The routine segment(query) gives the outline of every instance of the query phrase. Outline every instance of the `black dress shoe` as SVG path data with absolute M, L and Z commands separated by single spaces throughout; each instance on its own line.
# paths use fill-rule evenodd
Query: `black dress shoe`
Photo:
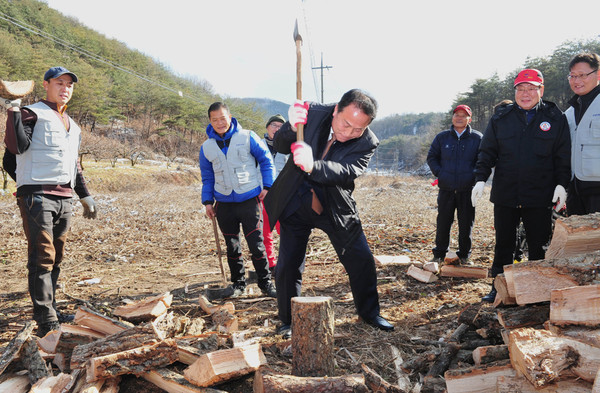
M 74 315 L 59 313 L 61 312 L 56 311 L 57 318 L 59 323 L 64 323 L 73 322 L 75 318 L 75 316 Z
M 364 319 L 365 322 L 370 325 L 382 330 L 387 331 L 392 331 L 394 330 L 394 326 L 392 325 L 385 319 L 380 315 L 377 315 L 377 316 L 371 319 Z
M 492 287 L 491 292 L 486 295 L 482 297 L 482 301 L 492 303 L 494 302 L 497 294 L 495 287 Z
M 287 324 L 283 324 L 285 325 L 281 325 L 277 330 L 277 334 L 279 334 L 281 335 L 283 339 L 291 339 L 292 334 L 291 325 Z

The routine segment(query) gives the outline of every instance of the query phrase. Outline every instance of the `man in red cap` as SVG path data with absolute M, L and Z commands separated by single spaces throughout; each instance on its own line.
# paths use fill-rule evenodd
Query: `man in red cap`
M 449 249 L 450 233 L 454 218 L 454 212 L 457 211 L 459 238 L 457 255 L 461 264 L 467 264 L 470 256 L 472 240 L 472 231 L 475 215 L 475 209 L 471 200 L 471 192 L 475 182 L 474 170 L 477 159 L 478 150 L 482 135 L 479 131 L 472 129 L 470 125 L 472 114 L 471 108 L 466 105 L 458 105 L 453 112 L 451 128 L 441 132 L 434 138 L 427 156 L 427 162 L 432 172 L 438 179 L 438 208 L 436 238 L 432 262 L 443 262 L 445 256 Z
M 504 266 L 513 263 L 517 227 L 521 218 L 526 232 L 530 260 L 539 260 L 545 257 L 544 247 L 550 239 L 552 229 L 552 207 L 559 212 L 564 207 L 566 200 L 566 188 L 570 178 L 570 136 L 566 118 L 554 103 L 542 100 L 544 89 L 542 72 L 535 69 L 525 69 L 518 74 L 514 82 L 515 94 L 515 103 L 499 106 L 490 120 L 482 139 L 475 171 L 476 184 L 472 193 L 473 206 L 480 199 L 486 182 L 495 166 L 490 199 L 494 204 L 494 221 L 496 241 L 491 276 L 494 277 L 504 271 Z M 497 292 L 493 286 L 491 292 L 483 297 L 483 301 L 493 302 Z

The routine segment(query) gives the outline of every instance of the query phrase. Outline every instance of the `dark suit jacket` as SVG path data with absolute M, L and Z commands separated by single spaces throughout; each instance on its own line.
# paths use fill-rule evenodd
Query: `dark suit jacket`
M 335 141 L 324 160 L 320 159 L 329 136 L 335 105 L 324 105 L 312 103 L 309 108 L 307 122 L 304 128 L 304 141 L 313 148 L 314 167 L 311 173 L 307 174 L 295 165 L 291 156 L 265 198 L 265 205 L 271 227 L 281 218 L 284 211 L 289 214 L 288 203 L 299 203 L 298 190 L 306 181 L 315 190 L 324 207 L 324 214 L 331 220 L 335 233 L 327 235 L 338 237 L 347 245 L 353 242 L 362 229 L 355 202 L 352 196 L 354 188 L 354 180 L 364 172 L 379 142 L 377 138 L 369 128 L 358 138 L 343 143 Z M 287 121 L 275 135 L 274 146 L 277 151 L 284 154 L 291 154 L 291 144 L 296 141 L 297 136 Z

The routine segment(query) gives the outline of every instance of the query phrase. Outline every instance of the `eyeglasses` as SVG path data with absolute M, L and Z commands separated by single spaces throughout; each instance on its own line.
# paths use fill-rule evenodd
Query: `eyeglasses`
M 539 87 L 524 87 L 518 86 L 514 89 L 518 92 L 523 93 L 523 92 L 527 93 L 531 93 L 540 89 Z
M 579 79 L 583 80 L 588 78 L 587 77 L 594 73 L 598 71 L 598 69 L 597 69 L 585 74 L 575 75 L 571 74 L 567 75 L 567 79 L 570 80 L 575 80 Z

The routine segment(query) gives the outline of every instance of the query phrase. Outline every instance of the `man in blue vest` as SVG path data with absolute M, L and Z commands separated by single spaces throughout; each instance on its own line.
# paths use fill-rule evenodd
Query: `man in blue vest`
M 45 73 L 43 85 L 46 92 L 46 99 L 20 109 L 20 100 L 0 100 L 8 111 L 5 141 L 8 151 L 16 156 L 17 203 L 20 209 L 25 233 L 28 243 L 28 286 L 33 305 L 33 317 L 38 325 L 37 335 L 42 337 L 48 332 L 59 328 L 59 323 L 73 320 L 74 316 L 61 314 L 56 310 L 55 293 L 64 253 L 67 233 L 71 225 L 73 191 L 78 195 L 84 209 L 83 217 L 96 218 L 97 211 L 94 201 L 87 189 L 78 161 L 78 151 L 81 140 L 81 129 L 65 112 L 72 95 L 74 86 L 78 79 L 76 75 L 63 67 L 52 67 Z
M 216 101 L 208 109 L 209 124 L 207 128 L 208 139 L 203 143 L 199 154 L 202 182 L 202 202 L 206 208 L 206 215 L 211 219 L 216 218 L 227 245 L 227 259 L 230 270 L 234 297 L 242 295 L 246 289 L 245 271 L 239 234 L 241 224 L 258 278 L 258 285 L 264 294 L 271 297 L 276 297 L 276 291 L 272 283 L 263 241 L 262 224 L 262 202 L 273 182 L 274 176 L 274 168 L 271 154 L 256 133 L 245 129 L 232 117 L 226 104 Z

